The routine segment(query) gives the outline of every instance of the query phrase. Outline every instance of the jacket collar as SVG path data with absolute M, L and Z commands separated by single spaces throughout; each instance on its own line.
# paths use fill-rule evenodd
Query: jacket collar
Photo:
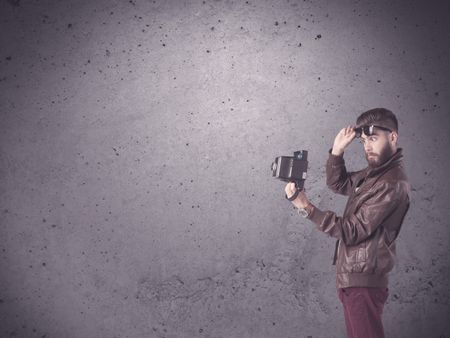
M 403 153 L 402 155 L 403 148 L 397 148 L 397 151 L 385 162 L 381 165 L 375 168 L 367 167 L 367 176 L 373 176 L 377 175 L 382 172 L 400 164 L 401 164 L 403 157 Z

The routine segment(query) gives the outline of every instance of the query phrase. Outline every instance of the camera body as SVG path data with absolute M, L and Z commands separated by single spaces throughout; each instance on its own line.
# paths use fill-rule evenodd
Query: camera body
M 307 159 L 308 151 L 304 150 L 294 152 L 294 156 L 282 156 L 276 157 L 271 167 L 272 171 L 272 176 L 283 181 L 288 182 L 295 182 L 296 187 L 300 190 L 302 190 L 304 186 L 304 182 L 306 178 L 308 163 Z

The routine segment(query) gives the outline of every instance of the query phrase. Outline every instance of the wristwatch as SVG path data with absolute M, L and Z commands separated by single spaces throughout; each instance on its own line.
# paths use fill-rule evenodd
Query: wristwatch
M 310 203 L 308 203 L 308 205 L 304 208 L 298 208 L 297 210 L 298 214 L 305 218 L 308 218 L 311 214 L 313 210 L 314 206 Z

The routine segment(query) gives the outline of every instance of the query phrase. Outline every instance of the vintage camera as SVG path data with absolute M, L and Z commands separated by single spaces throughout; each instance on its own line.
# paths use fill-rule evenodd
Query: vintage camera
M 307 159 L 308 151 L 304 150 L 294 152 L 294 156 L 282 156 L 276 157 L 271 167 L 272 171 L 272 176 L 286 182 L 295 182 L 297 189 L 302 190 L 304 186 L 304 182 L 306 178 L 308 163 Z

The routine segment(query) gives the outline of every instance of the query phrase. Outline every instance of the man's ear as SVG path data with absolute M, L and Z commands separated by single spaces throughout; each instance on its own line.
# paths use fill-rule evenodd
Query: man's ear
M 397 144 L 398 139 L 398 135 L 397 132 L 393 131 L 390 136 L 390 141 L 395 144 Z

